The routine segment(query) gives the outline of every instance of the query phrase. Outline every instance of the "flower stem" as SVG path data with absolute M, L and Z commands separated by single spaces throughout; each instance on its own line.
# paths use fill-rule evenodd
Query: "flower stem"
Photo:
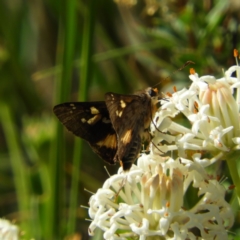
M 227 157 L 227 162 L 230 174 L 232 178 L 233 182 L 235 186 L 235 190 L 237 195 L 239 204 L 240 204 L 240 180 L 237 165 L 236 161 L 239 157 L 239 152 L 237 151 L 232 151 Z

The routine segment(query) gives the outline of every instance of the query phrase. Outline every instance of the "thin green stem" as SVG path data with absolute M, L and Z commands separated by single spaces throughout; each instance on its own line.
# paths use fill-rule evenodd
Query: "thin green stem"
M 227 162 L 230 174 L 235 187 L 235 191 L 237 195 L 239 206 L 240 204 L 240 180 L 237 164 L 237 162 L 235 161 L 239 160 L 239 151 L 234 151 L 229 154 L 228 154 L 227 158 Z
M 92 64 L 91 60 L 92 54 L 92 46 L 94 19 L 95 14 L 94 14 L 96 2 L 92 0 L 88 8 L 84 8 L 83 19 L 84 19 L 83 26 L 82 42 L 81 51 L 81 59 L 80 74 L 79 97 L 79 101 L 86 101 L 87 96 L 87 92 L 89 81 L 91 78 L 91 74 Z M 68 233 L 73 233 L 76 226 L 77 209 L 79 204 L 78 199 L 78 188 L 79 182 L 81 161 L 82 151 L 82 140 L 77 138 L 75 140 L 74 147 L 73 166 L 71 187 L 70 200 L 70 205 L 68 227 Z
M 2 103 L 0 106 L 1 111 L 0 112 L 0 117 L 7 143 L 9 151 L 12 168 L 14 180 L 15 187 L 16 187 L 18 207 L 19 207 L 20 215 L 25 219 L 29 219 L 24 221 L 21 225 L 22 230 L 28 230 L 25 235 L 25 237 L 32 236 L 30 235 L 34 233 L 30 233 L 31 229 L 29 226 L 31 223 L 31 216 L 29 216 L 30 212 L 30 196 L 29 189 L 30 189 L 28 176 L 29 177 L 27 169 L 24 163 L 24 159 L 19 142 L 19 136 L 17 128 L 15 127 L 15 123 L 9 105 Z M 27 216 L 26 218 L 26 214 L 28 214 Z
M 64 64 L 66 67 L 66 73 L 61 77 L 63 77 L 62 81 L 64 81 L 64 77 L 66 82 L 67 78 L 69 83 L 70 82 L 73 65 L 74 51 L 74 49 L 76 41 L 76 35 L 77 27 L 76 29 L 77 17 L 77 0 L 71 0 L 73 1 L 68 1 L 67 8 L 67 16 L 70 16 L 69 17 L 66 22 L 67 32 L 66 41 L 67 39 L 66 46 L 67 46 L 66 51 L 66 55 L 64 59 Z M 70 203 L 68 217 L 66 224 L 66 235 L 68 235 L 73 234 L 75 230 L 76 220 L 76 216 L 71 214 L 71 208 L 72 210 L 71 203 L 71 193 L 70 194 Z M 72 192 L 73 187 L 71 185 L 71 190 L 69 191 Z M 68 93 L 69 95 L 70 90 L 70 88 Z
M 50 172 L 52 187 L 52 193 L 50 199 L 49 205 L 47 209 L 47 213 L 48 219 L 46 229 L 47 227 L 47 239 L 61 239 L 63 235 L 65 236 L 66 225 L 66 221 L 63 217 L 63 213 L 65 206 L 64 195 L 65 197 L 64 187 L 65 177 L 65 173 L 64 168 L 66 160 L 65 148 L 65 144 L 63 140 L 63 129 L 61 124 L 58 124 L 57 127 L 56 136 L 55 140 L 52 145 L 51 159 L 50 168 Z M 76 0 L 69 1 L 63 1 L 62 5 L 65 18 L 60 18 L 59 25 L 59 38 L 58 46 L 60 46 L 60 51 L 58 51 L 57 62 L 62 66 L 62 70 L 61 74 L 56 80 L 56 96 L 54 104 L 63 102 L 68 100 L 70 92 L 71 86 L 71 82 L 73 63 L 74 50 L 75 44 L 76 22 Z M 62 45 L 63 47 L 63 51 L 61 51 Z

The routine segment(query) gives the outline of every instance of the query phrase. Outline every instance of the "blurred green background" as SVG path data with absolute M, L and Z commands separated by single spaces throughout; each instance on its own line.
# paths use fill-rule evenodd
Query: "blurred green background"
M 110 91 L 127 94 L 160 83 L 161 92 L 172 91 L 173 84 L 179 89 L 189 85 L 189 68 L 193 67 L 201 75 L 212 74 L 216 76 L 222 76 L 222 69 L 226 69 L 235 63 L 232 52 L 234 48 L 240 49 L 239 38 L 240 4 L 238 0 L 224 1 L 220 0 L 186 1 L 156 1 L 139 1 L 132 7 L 120 5 L 111 0 L 82 1 L 78 0 L 0 0 L 0 155 L 0 217 L 9 219 L 21 227 L 21 239 L 89 239 L 87 229 L 89 224 L 87 210 L 79 206 L 87 206 L 91 194 L 83 189 L 95 192 L 108 176 L 104 168 L 105 163 L 94 154 L 87 143 L 80 141 L 67 132 L 52 113 L 53 105 L 68 101 L 90 101 L 103 100 L 105 92 Z M 194 66 L 188 66 L 180 71 L 174 72 L 189 60 L 195 62 Z M 106 166 L 111 175 L 116 172 L 118 167 Z M 238 231 L 239 212 L 237 224 L 234 233 Z M 101 240 L 101 234 L 94 237 Z M 132 1 L 125 0 L 125 4 Z

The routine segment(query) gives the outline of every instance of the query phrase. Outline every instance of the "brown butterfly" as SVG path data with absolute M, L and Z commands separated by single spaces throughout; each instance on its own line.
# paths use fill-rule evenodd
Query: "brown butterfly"
M 153 88 L 149 88 L 144 91 L 139 92 L 133 95 L 123 95 L 110 92 L 105 94 L 105 101 L 93 102 L 72 102 L 60 104 L 54 107 L 53 110 L 55 114 L 63 125 L 73 134 L 86 140 L 97 154 L 104 160 L 111 164 L 120 163 L 124 171 L 129 170 L 141 150 L 142 142 L 149 138 L 149 126 L 157 108 L 156 106 L 158 101 L 158 90 Z

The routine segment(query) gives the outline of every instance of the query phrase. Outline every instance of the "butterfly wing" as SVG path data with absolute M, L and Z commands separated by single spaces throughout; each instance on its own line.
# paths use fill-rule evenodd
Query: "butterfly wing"
M 109 112 L 110 118 L 117 135 L 118 141 L 118 148 L 114 160 L 119 161 L 122 165 L 124 170 L 128 170 L 136 159 L 141 149 L 141 140 L 145 127 L 149 126 L 151 119 L 149 115 L 151 112 L 151 98 L 147 93 L 142 93 L 138 95 L 124 95 L 112 93 L 107 93 L 105 96 L 105 101 Z M 145 121 L 148 120 L 147 126 L 146 126 Z
M 88 142 L 93 149 L 102 159 L 106 161 L 110 164 L 114 164 L 114 157 L 117 151 L 117 138 L 116 133 L 113 127 L 110 119 L 108 110 L 106 106 L 105 102 L 72 102 L 60 104 L 54 107 L 53 111 L 63 125 L 71 132 L 75 135 L 82 138 Z

